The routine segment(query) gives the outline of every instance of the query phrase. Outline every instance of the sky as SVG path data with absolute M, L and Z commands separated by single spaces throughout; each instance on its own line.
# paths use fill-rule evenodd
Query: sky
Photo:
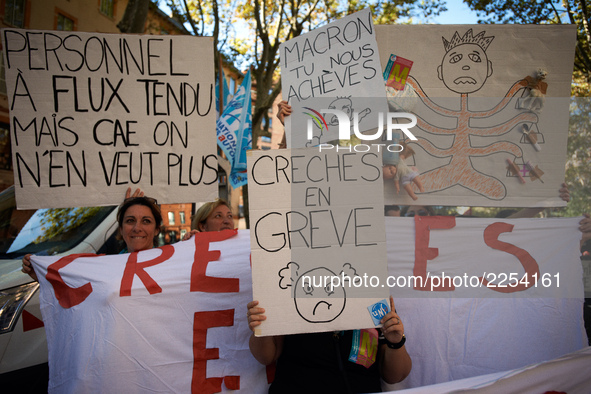
M 478 18 L 475 12 L 470 10 L 468 6 L 460 0 L 447 0 L 446 3 L 447 11 L 434 19 L 434 22 L 438 24 L 477 24 Z
M 435 18 L 433 22 L 437 24 L 476 24 L 478 19 L 476 13 L 470 10 L 468 6 L 461 0 L 446 0 L 446 6 L 448 10 Z M 159 7 L 166 13 L 170 13 L 170 9 L 162 1 Z

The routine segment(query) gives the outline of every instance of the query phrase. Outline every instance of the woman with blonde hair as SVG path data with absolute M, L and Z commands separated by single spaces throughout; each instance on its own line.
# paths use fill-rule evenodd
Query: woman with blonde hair
M 191 231 L 185 234 L 182 240 L 188 240 L 193 235 L 198 232 L 203 232 L 227 230 L 227 229 L 232 230 L 235 228 L 232 211 L 225 200 L 217 198 L 216 200 L 203 204 L 192 218 L 191 227 Z

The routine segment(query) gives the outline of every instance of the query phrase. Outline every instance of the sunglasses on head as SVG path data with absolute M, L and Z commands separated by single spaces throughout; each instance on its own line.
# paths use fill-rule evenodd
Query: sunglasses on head
M 156 199 L 154 198 L 148 197 L 142 196 L 144 197 L 130 197 L 125 199 L 124 202 L 140 200 L 143 200 L 155 205 L 158 205 L 158 203 Z
M 429 212 L 423 209 L 421 209 L 417 211 L 419 212 L 412 211 L 408 211 L 405 215 L 407 217 L 414 217 L 415 215 L 422 216 L 429 216 Z

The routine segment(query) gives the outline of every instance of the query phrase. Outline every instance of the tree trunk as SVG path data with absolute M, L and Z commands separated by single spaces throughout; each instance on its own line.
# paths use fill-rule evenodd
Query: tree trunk
M 117 26 L 122 33 L 143 33 L 148 13 L 149 4 L 150 0 L 129 0 L 123 17 Z

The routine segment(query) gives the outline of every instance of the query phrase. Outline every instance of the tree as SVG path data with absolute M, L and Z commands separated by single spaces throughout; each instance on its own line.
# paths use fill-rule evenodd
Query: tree
M 591 103 L 588 98 L 574 98 L 571 102 L 571 112 L 569 130 L 566 177 L 571 193 L 571 201 L 565 211 L 568 216 L 574 216 L 579 215 L 584 212 L 591 213 L 591 151 L 589 147 L 591 146 Z
M 575 67 L 574 78 L 575 84 L 574 93 L 589 94 L 589 84 L 591 80 L 591 4 L 584 0 L 553 0 L 547 1 L 509 0 L 464 0 L 464 2 L 480 16 L 485 14 L 485 18 L 478 23 L 512 23 L 535 24 L 558 24 L 569 23 L 577 26 L 577 42 L 575 58 Z M 576 85 L 584 84 L 582 91 L 580 86 L 575 89 Z
M 430 0 L 419 2 L 415 0 L 398 0 L 387 2 L 363 0 L 324 0 L 266 0 L 225 2 L 198 0 L 167 0 L 167 5 L 173 10 L 173 14 L 180 17 L 191 25 L 195 35 L 213 35 L 216 50 L 230 60 L 242 65 L 250 65 L 256 88 L 253 109 L 253 145 L 257 141 L 259 136 L 268 134 L 268 122 L 261 122 L 266 118 L 273 102 L 282 90 L 278 74 L 279 58 L 279 47 L 284 42 L 336 19 L 368 7 L 372 10 L 376 23 L 393 23 L 404 17 L 409 18 L 419 13 L 426 18 L 436 15 L 445 9 L 443 0 Z
M 144 28 L 148 12 L 150 0 L 129 0 L 126 7 L 124 14 L 121 20 L 117 25 L 121 33 L 144 33 Z
M 34 243 L 39 243 L 51 240 L 59 240 L 58 237 L 65 238 L 72 232 L 97 215 L 101 211 L 101 207 L 80 207 L 76 208 L 56 208 L 43 211 L 40 221 L 42 233 L 35 239 Z
M 570 118 L 566 170 L 566 180 L 571 193 L 571 201 L 566 209 L 559 210 L 548 210 L 547 215 L 563 214 L 574 216 L 586 212 L 591 212 L 591 153 L 588 148 L 591 144 L 591 124 L 589 117 L 591 110 L 591 104 L 588 98 L 591 92 L 591 32 L 590 27 L 591 19 L 591 5 L 585 0 L 572 0 L 532 2 L 525 0 L 463 0 L 480 15 L 486 15 L 485 20 L 479 20 L 479 23 L 511 23 L 556 24 L 568 23 L 577 25 L 577 42 L 575 54 L 572 90 L 572 94 L 575 98 L 571 99 L 571 114 Z

